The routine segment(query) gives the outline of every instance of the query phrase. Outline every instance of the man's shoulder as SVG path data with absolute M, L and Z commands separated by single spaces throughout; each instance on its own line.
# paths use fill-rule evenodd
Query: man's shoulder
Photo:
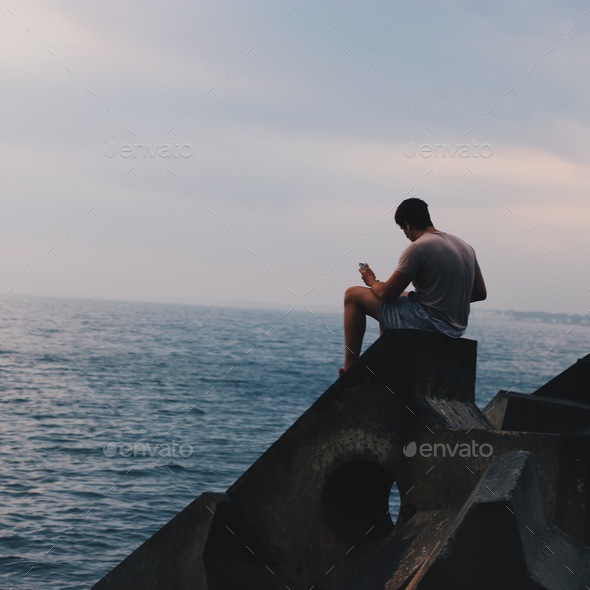
M 447 234 L 448 238 L 456 244 L 457 244 L 466 248 L 470 250 L 474 250 L 474 249 L 468 242 L 461 238 L 455 235 L 451 234 Z
M 447 232 L 439 231 L 438 232 L 428 233 L 421 237 L 427 239 L 423 241 L 424 245 L 444 244 L 445 242 L 449 242 L 457 245 L 462 246 L 473 249 L 471 245 L 463 239 L 453 234 Z
M 469 258 L 476 259 L 476 254 L 474 249 L 471 245 L 461 238 L 455 235 L 440 231 L 424 235 L 414 243 L 418 245 L 418 251 L 421 258 L 437 259 L 449 256 L 453 257 L 458 255 L 464 258 Z

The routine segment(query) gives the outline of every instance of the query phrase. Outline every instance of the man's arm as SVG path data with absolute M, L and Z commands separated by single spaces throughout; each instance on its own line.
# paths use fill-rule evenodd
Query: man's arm
M 475 274 L 474 281 L 470 302 L 473 302 L 485 300 L 487 296 L 487 291 L 486 287 L 481 270 L 478 265 L 475 270 Z
M 369 269 L 364 273 L 362 273 L 364 282 L 370 287 L 375 295 L 380 299 L 386 301 L 396 300 L 402 294 L 411 281 L 411 277 L 401 272 L 395 271 L 387 281 L 383 282 L 376 280 L 373 270 Z

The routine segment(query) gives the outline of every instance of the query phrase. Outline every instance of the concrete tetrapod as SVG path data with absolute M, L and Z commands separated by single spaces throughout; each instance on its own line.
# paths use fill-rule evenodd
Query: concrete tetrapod
M 556 433 L 569 433 L 584 432 L 590 423 L 590 355 L 587 355 L 534 392 L 530 395 L 514 392 L 501 391 L 495 396 L 484 410 L 488 418 L 495 428 L 501 430 Z
M 550 523 L 533 454 L 515 451 L 496 456 L 461 510 L 453 515 L 447 511 L 417 513 L 407 525 L 400 528 L 381 552 L 365 566 L 364 571 L 344 590 L 365 590 L 369 588 L 392 590 L 531 590 L 582 590 L 590 586 L 590 550 Z
M 228 490 L 224 502 L 235 523 L 227 525 L 236 533 L 257 543 L 257 555 L 240 552 L 216 531 L 201 507 L 198 518 L 186 509 L 95 586 L 97 590 L 132 588 L 164 588 L 210 590 L 287 587 L 293 590 L 342 590 L 383 550 L 402 557 L 405 548 L 421 539 L 427 548 L 433 539 L 446 540 L 448 530 L 492 460 L 499 453 L 521 448 L 534 454 L 540 466 L 540 483 L 547 499 L 549 518 L 573 537 L 586 542 L 589 532 L 590 437 L 495 430 L 474 402 L 476 354 L 476 342 L 414 330 L 386 332 L 343 377 L 333 384 Z M 390 517 L 389 495 L 394 483 L 400 494 L 399 516 L 395 524 Z M 169 543 L 187 547 L 192 560 L 176 558 L 164 548 Z M 166 580 L 170 574 L 183 582 L 172 586 L 154 580 Z M 400 570 L 415 571 L 402 560 L 397 562 Z M 145 579 L 152 585 L 131 584 L 131 579 Z M 363 585 L 364 590 L 382 590 L 382 585 Z M 206 551 L 210 537 L 214 539 L 215 552 Z M 252 559 L 251 571 L 245 566 Z
M 290 583 L 280 567 L 264 547 L 225 494 L 204 493 L 176 516 L 94 586 L 95 590 L 113 589 L 140 590 L 199 590 L 239 588 L 243 590 L 283 590 Z

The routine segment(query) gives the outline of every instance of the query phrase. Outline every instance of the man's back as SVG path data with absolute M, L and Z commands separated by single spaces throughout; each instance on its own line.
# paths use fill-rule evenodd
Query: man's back
M 470 308 L 470 299 L 472 291 L 477 261 L 473 248 L 460 238 L 444 232 L 436 231 L 432 233 L 426 233 L 409 245 L 402 254 L 396 270 L 405 274 L 411 278 L 419 301 L 429 316 L 436 320 L 441 320 L 457 330 L 466 329 Z
M 411 244 L 402 254 L 397 267 L 387 280 L 381 282 L 367 263 L 362 264 L 359 271 L 366 287 L 350 287 L 346 290 L 344 300 L 344 327 L 345 343 L 344 366 L 338 373 L 343 374 L 353 363 L 360 353 L 368 316 L 378 320 L 382 331 L 394 329 L 414 329 L 438 332 L 457 339 L 464 334 L 467 324 L 471 302 L 484 300 L 487 296 L 487 289 L 473 249 L 470 245 L 459 238 L 436 229 L 429 214 L 427 203 L 415 196 L 402 201 L 395 212 L 395 221 Z M 411 281 L 416 290 L 408 294 L 406 290 Z

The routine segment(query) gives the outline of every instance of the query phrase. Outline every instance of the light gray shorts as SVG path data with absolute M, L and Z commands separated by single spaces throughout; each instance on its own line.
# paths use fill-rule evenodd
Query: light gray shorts
M 382 330 L 401 329 L 416 329 L 436 332 L 457 338 L 463 334 L 465 330 L 459 330 L 447 325 L 439 320 L 431 318 L 420 304 L 414 292 L 410 292 L 408 297 L 400 295 L 396 301 L 385 301 L 381 303 L 379 314 L 379 323 Z

